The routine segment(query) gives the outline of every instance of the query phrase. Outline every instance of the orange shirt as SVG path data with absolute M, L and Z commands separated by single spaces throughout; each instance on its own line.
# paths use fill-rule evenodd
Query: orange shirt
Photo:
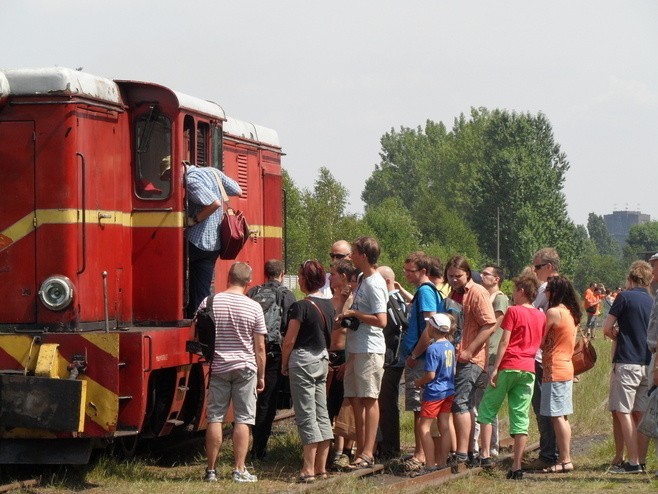
M 548 311 L 558 309 L 560 318 L 558 322 L 549 327 L 550 314 L 547 313 L 547 323 L 545 339 L 542 345 L 543 355 L 543 382 L 552 382 L 573 380 L 574 375 L 572 359 L 576 338 L 576 326 L 573 317 L 567 308 L 561 305 L 550 309 Z
M 586 309 L 597 305 L 599 301 L 599 298 L 594 292 L 591 288 L 587 288 L 584 293 L 584 297 L 583 295 L 585 308 Z
M 483 326 L 496 323 L 496 317 L 490 299 L 490 294 L 485 288 L 470 279 L 465 286 L 465 291 L 463 295 L 462 303 L 464 311 L 464 325 L 462 337 L 461 348 L 467 348 L 476 337 L 480 330 Z M 474 363 L 483 369 L 485 368 L 487 359 L 487 342 L 486 339 L 481 348 L 474 352 L 470 362 Z

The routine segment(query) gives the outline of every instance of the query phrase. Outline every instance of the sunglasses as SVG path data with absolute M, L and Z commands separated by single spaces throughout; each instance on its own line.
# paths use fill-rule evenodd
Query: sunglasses
M 488 276 L 495 277 L 497 276 L 493 273 L 489 272 L 481 272 L 481 276 Z
M 347 254 L 342 254 L 330 253 L 329 256 L 332 259 L 343 259 L 347 257 L 349 255 Z
M 539 270 L 550 263 L 547 262 L 545 263 L 534 265 L 534 270 Z

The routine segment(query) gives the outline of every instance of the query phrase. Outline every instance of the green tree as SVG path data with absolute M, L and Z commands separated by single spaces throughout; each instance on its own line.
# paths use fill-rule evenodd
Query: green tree
M 284 240 L 284 250 L 286 271 L 292 274 L 296 274 L 297 266 L 305 259 L 309 258 L 310 254 L 308 239 L 310 236 L 310 229 L 303 200 L 303 193 L 296 185 L 285 168 L 283 171 L 283 184 L 285 199 Z
M 537 249 L 547 246 L 554 246 L 562 256 L 568 257 L 574 250 L 571 244 L 575 227 L 568 217 L 563 187 L 569 164 L 554 138 L 550 123 L 543 114 L 519 114 L 496 110 L 487 114 L 484 124 L 480 123 L 484 136 L 483 162 L 479 167 L 471 195 L 471 205 L 468 218 L 472 228 L 478 235 L 480 248 L 487 257 L 495 258 L 498 240 L 496 212 L 500 211 L 500 248 L 501 262 L 511 274 L 519 273 Z
M 401 266 L 406 256 L 418 248 L 420 236 L 416 222 L 409 212 L 402 204 L 400 199 L 391 197 L 385 200 L 377 206 L 368 208 L 363 219 L 371 234 L 380 244 L 382 251 L 379 262 L 380 265 L 389 265 L 394 268 Z
M 609 288 L 615 288 L 619 286 L 623 286 L 626 268 L 618 257 L 599 253 L 595 243 L 588 239 L 582 252 L 582 254 L 576 262 L 572 279 L 575 287 L 581 294 L 592 283 L 602 283 Z
M 628 237 L 626 243 L 625 253 L 626 261 L 629 263 L 639 258 L 643 258 L 646 253 L 654 253 L 658 251 L 658 221 L 651 221 L 646 223 L 632 226 L 629 231 Z
M 304 190 L 302 194 L 302 203 L 305 213 L 306 220 L 309 226 L 309 234 L 303 240 L 307 246 L 308 258 L 316 258 L 326 265 L 329 261 L 328 254 L 331 245 L 338 239 L 353 240 L 359 236 L 367 234 L 368 230 L 364 229 L 363 222 L 354 215 L 346 213 L 346 209 L 348 193 L 347 189 L 337 181 L 326 167 L 320 167 L 319 175 L 314 184 L 313 190 Z
M 435 194 L 438 187 L 442 187 L 445 178 L 441 176 L 443 170 L 438 164 L 442 144 L 446 138 L 446 130 L 443 124 L 437 124 L 428 120 L 424 129 L 420 127 L 414 129 L 402 127 L 397 132 L 393 129 L 380 139 L 382 149 L 380 153 L 381 162 L 375 166 L 373 174 L 366 180 L 366 184 L 361 196 L 367 207 L 379 205 L 385 200 L 391 197 L 399 198 L 405 207 L 412 212 L 419 194 L 432 189 Z
M 594 213 L 589 213 L 588 217 L 587 228 L 589 234 L 589 238 L 593 241 L 599 254 L 612 256 L 615 257 L 620 257 L 621 253 L 620 247 L 616 240 L 611 236 L 603 218 L 603 217 Z

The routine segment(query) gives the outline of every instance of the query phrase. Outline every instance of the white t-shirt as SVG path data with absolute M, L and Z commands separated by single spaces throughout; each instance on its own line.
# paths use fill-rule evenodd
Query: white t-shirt
M 388 292 L 384 278 L 377 271 L 369 277 L 363 277 L 354 294 L 352 309 L 369 314 L 375 314 L 382 313 L 386 314 L 387 310 Z M 386 350 L 385 340 L 382 328 L 372 326 L 361 322 L 356 331 L 349 329 L 347 331 L 346 348 L 347 353 L 375 353 L 384 354 Z

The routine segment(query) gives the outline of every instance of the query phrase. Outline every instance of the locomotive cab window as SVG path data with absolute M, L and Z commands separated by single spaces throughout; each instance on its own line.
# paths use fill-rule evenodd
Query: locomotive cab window
M 171 122 L 167 117 L 159 113 L 157 107 L 151 107 L 148 111 L 138 117 L 135 122 L 135 191 L 140 198 L 149 199 L 163 199 L 169 196 L 171 189 Z

